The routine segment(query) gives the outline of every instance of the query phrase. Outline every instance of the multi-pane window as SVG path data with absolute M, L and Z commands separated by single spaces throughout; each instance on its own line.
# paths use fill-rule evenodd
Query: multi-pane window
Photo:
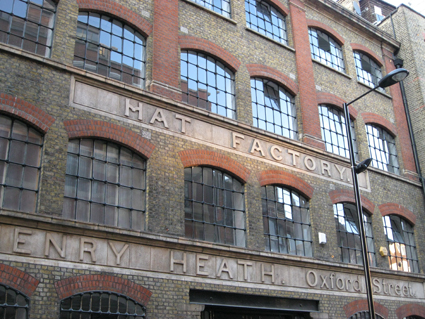
M 354 204 L 346 203 L 338 203 L 333 205 L 337 234 L 338 245 L 341 250 L 341 261 L 346 263 L 359 264 L 363 264 L 361 243 L 360 232 L 356 208 Z M 368 253 L 369 264 L 372 266 L 376 266 L 376 260 L 373 237 L 371 217 L 365 213 L 363 213 L 363 222 L 365 231 Z
M 394 173 L 399 175 L 399 166 L 397 156 L 397 152 L 394 138 L 386 131 L 379 127 L 368 124 L 367 123 L 366 127 L 369 149 L 370 155 L 373 160 L 372 162 L 372 166 L 382 170 Z
M 287 37 L 285 17 L 272 6 L 266 2 L 261 0 L 245 0 L 245 9 L 246 15 L 247 27 L 256 31 L 283 44 L 287 45 Z
M 50 57 L 56 8 L 56 3 L 52 0 L 0 0 L 0 42 L 15 46 L 20 48 L 46 57 Z
M 128 84 L 143 88 L 145 84 L 146 41 L 142 35 L 129 26 L 119 21 L 108 16 L 90 12 L 81 12 L 78 17 L 77 33 L 77 37 L 75 45 L 73 65 L 98 74 L 118 80 L 122 81 Z
M 190 167 L 184 169 L 185 191 L 185 233 L 186 237 L 242 247 L 246 247 L 246 232 L 244 186 L 235 178 L 217 169 L 208 167 Z
M 262 195 L 262 211 L 266 250 L 288 254 L 306 256 L 312 256 L 312 247 L 311 228 L 309 208 L 309 204 L 307 200 L 294 191 L 278 186 L 270 185 L 261 187 Z
M 65 190 L 65 196 L 63 210 L 63 216 L 70 219 L 137 230 L 144 230 L 145 220 L 145 185 L 146 161 L 135 153 L 124 147 L 103 140 L 82 139 L 69 141 L 66 171 Z
M 208 9 L 218 13 L 224 16 L 225 17 L 229 18 L 231 17 L 230 6 L 230 0 L 191 0 L 194 2 Z
M 396 215 L 388 215 L 383 217 L 384 230 L 387 240 L 389 249 L 388 253 L 388 257 L 390 269 L 408 272 L 419 272 L 418 261 L 414 237 L 413 227 L 404 219 Z
M 349 319 L 370 319 L 369 311 L 360 311 L 362 312 L 358 312 L 350 317 Z M 375 313 L 375 318 L 378 319 L 384 319 L 383 317 L 378 314 Z
M 319 105 L 319 112 L 322 138 L 325 142 L 326 150 L 335 154 L 346 157 L 349 157 L 350 152 L 348 144 L 348 138 L 346 128 L 345 117 L 343 112 L 332 107 L 325 105 Z M 354 123 L 355 122 L 351 121 L 351 134 L 353 138 L 353 146 L 356 160 L 358 155 Z
M 357 76 L 357 80 L 369 86 L 373 87 L 377 86 L 382 77 L 382 72 L 380 66 L 368 56 L 360 52 L 354 51 L 354 57 L 356 68 Z M 382 90 L 382 88 L 378 88 Z
M 141 319 L 146 317 L 146 307 L 127 297 L 116 293 L 100 291 L 93 291 L 80 294 L 77 294 L 62 300 L 60 306 L 60 319 L 114 319 L 118 318 L 123 319 Z
M 292 139 L 298 139 L 296 106 L 295 108 L 294 98 L 283 88 L 268 80 L 259 78 L 251 79 L 251 94 L 252 100 L 253 122 L 254 126 Z
M 345 72 L 345 68 L 341 46 L 334 40 L 325 33 L 319 30 L 313 28 L 309 28 L 309 33 L 311 52 L 313 59 L 325 64 L 341 72 Z
M 187 103 L 230 118 L 235 119 L 236 115 L 235 106 L 235 82 L 233 72 L 226 67 L 220 62 L 213 58 L 199 52 L 189 51 L 181 51 L 181 79 L 182 101 Z
M 29 299 L 21 293 L 9 287 L 0 284 L 0 319 L 27 319 L 28 317 Z
M 40 133 L 22 122 L 0 114 L 0 206 L 6 209 L 11 209 L 34 213 L 36 209 L 37 196 L 39 188 L 39 183 L 43 137 Z

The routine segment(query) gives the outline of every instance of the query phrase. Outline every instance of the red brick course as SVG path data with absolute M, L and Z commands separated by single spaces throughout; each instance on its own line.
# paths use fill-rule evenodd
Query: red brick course
M 314 188 L 306 182 L 300 178 L 290 173 L 284 171 L 272 170 L 263 171 L 257 175 L 261 186 L 276 184 L 288 186 L 296 190 L 302 194 L 309 199 L 313 197 Z
M 352 302 L 348 304 L 343 307 L 346 314 L 347 319 L 348 318 L 357 313 L 363 311 L 368 311 L 368 304 L 367 300 L 358 300 Z M 387 308 L 380 304 L 374 301 L 375 313 L 380 315 L 384 318 L 388 318 L 389 312 Z
M 386 204 L 382 204 L 378 207 L 380 211 L 382 216 L 393 215 L 398 215 L 402 217 L 408 221 L 413 225 L 415 225 L 416 221 L 416 217 L 414 213 L 403 206 L 395 203 L 384 203 Z
M 20 292 L 29 297 L 33 294 L 39 284 L 39 280 L 24 272 L 14 267 L 3 264 L 0 264 L 0 283 L 4 285 L 8 286 Z
M 340 35 L 333 29 L 327 25 L 319 21 L 315 20 L 307 19 L 307 23 L 308 27 L 311 27 L 323 31 L 332 37 L 338 44 L 342 46 L 345 42 L 344 38 Z
M 146 20 L 138 14 L 112 0 L 77 0 L 77 3 L 79 6 L 80 11 L 94 11 L 108 13 L 123 20 L 124 21 L 134 26 L 140 32 L 146 36 L 149 36 L 152 32 L 153 28 L 151 24 Z
M 55 122 L 54 118 L 44 111 L 38 108 L 32 104 L 21 99 L 4 93 L 0 93 L 0 112 L 16 117 L 28 123 L 33 125 L 37 129 L 46 134 L 51 125 Z
M 216 167 L 221 169 L 230 173 L 239 179 L 246 184 L 248 178 L 250 174 L 250 170 L 245 167 L 236 161 L 225 155 L 212 151 L 196 149 L 192 150 L 187 150 L 179 152 L 180 157 L 184 167 L 200 166 L 205 165 Z
M 145 306 L 147 305 L 152 294 L 152 292 L 140 285 L 128 280 L 109 275 L 83 275 L 65 279 L 55 282 L 55 288 L 60 300 L 62 300 L 75 294 L 92 291 L 108 291 L 122 294 Z
M 366 112 L 362 112 L 361 115 L 363 119 L 365 124 L 376 124 L 387 130 L 393 137 L 397 137 L 397 130 L 396 126 L 378 114 Z
M 131 149 L 146 158 L 149 158 L 152 154 L 155 148 L 153 144 L 144 138 L 134 132 L 123 127 L 109 122 L 94 120 L 85 120 L 82 119 L 78 120 L 68 120 L 63 123 L 68 134 L 69 139 L 77 138 L 96 137 L 112 141 L 120 144 Z
M 180 47 L 182 50 L 186 49 L 200 51 L 211 55 L 225 63 L 233 72 L 237 71 L 241 64 L 241 62 L 233 55 L 216 44 L 207 40 L 191 36 L 179 35 L 178 39 Z
M 398 319 L 402 319 L 409 316 L 418 316 L 424 318 L 425 318 L 425 307 L 417 304 L 407 304 L 400 307 L 396 310 L 396 314 Z
M 317 91 L 319 92 L 316 92 L 318 105 L 319 104 L 326 104 L 331 105 L 336 107 L 341 111 L 343 111 L 343 104 L 347 102 L 346 101 L 339 97 L 331 93 L 321 92 Z M 348 106 L 348 107 L 350 115 L 351 118 L 356 119 L 358 115 L 358 111 L 351 105 Z
M 329 195 L 331 200 L 333 204 L 346 202 L 351 203 L 355 203 L 354 191 L 348 190 L 334 190 L 329 192 Z M 368 211 L 368 213 L 373 214 L 375 207 L 375 205 L 367 198 L 362 195 L 361 196 L 362 207 Z
M 384 63 L 383 59 L 376 54 L 371 50 L 365 46 L 361 44 L 355 43 L 351 43 L 351 48 L 352 46 L 353 51 L 361 51 L 364 53 L 365 53 L 371 58 L 381 67 L 385 64 Z
M 290 78 L 279 71 L 267 66 L 259 64 L 247 64 L 246 67 L 251 77 L 261 77 L 270 79 L 276 82 L 282 86 L 290 92 L 294 96 L 298 94 L 299 89 L 297 84 Z

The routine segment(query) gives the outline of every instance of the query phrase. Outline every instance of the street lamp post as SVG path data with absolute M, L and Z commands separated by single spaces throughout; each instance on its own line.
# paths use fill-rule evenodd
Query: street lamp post
M 363 264 L 364 270 L 366 291 L 369 310 L 370 319 L 375 319 L 375 313 L 373 299 L 373 293 L 371 283 L 370 269 L 368 256 L 368 252 L 363 220 L 363 212 L 357 176 L 361 172 L 365 171 L 373 159 L 369 158 L 356 165 L 355 161 L 353 144 L 351 130 L 351 123 L 348 106 L 378 88 L 384 88 L 390 86 L 403 80 L 408 76 L 409 72 L 407 70 L 399 68 L 393 71 L 380 80 L 377 86 L 350 102 L 343 104 L 346 129 L 348 142 L 352 176 L 355 199 L 355 204 L 357 213 L 361 243 Z

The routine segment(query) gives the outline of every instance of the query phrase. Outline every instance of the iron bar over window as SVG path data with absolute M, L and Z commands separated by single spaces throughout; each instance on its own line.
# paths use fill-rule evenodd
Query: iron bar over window
M 53 35 L 53 29 L 55 21 L 56 5 L 55 1 L 51 0 L 39 0 L 35 1 L 23 0 L 0 0 L 0 42 L 15 46 L 27 51 L 46 57 L 50 57 Z
M 309 207 L 308 201 L 297 193 L 291 190 L 278 186 L 262 186 L 262 211 L 266 250 L 288 254 L 306 256 L 312 256 L 312 246 L 311 229 Z
M 312 58 L 333 68 L 341 72 L 345 72 L 345 68 L 341 46 L 334 40 L 326 34 L 318 30 L 309 27 L 309 33 L 310 43 Z
M 185 178 L 185 229 L 186 237 L 224 244 L 237 245 L 235 246 L 246 247 L 246 224 L 244 191 L 244 187 L 239 181 L 227 174 L 213 168 L 205 167 L 189 167 L 184 170 Z
M 0 284 L 0 319 L 27 319 L 28 315 L 29 299 L 21 293 L 13 289 L 6 286 Z
M 231 17 L 230 6 L 230 1 L 228 0 L 191 0 L 194 2 L 208 9 L 218 13 L 224 16 L 225 17 L 229 18 Z
M 138 230 L 144 230 L 145 224 L 145 184 L 146 164 L 145 160 L 128 149 L 106 141 L 87 139 L 71 140 L 68 145 L 68 151 L 65 186 L 65 196 L 63 210 L 63 217 L 94 223 Z
M 377 65 L 378 64 L 366 55 L 362 53 L 358 52 L 354 52 L 354 56 L 358 81 L 359 81 L 371 87 L 376 87 L 381 79 L 382 77 L 382 73 L 381 68 Z M 381 91 L 385 91 L 382 87 L 377 89 Z
M 75 45 L 73 65 L 77 67 L 139 87 L 144 88 L 145 82 L 146 41 L 142 35 L 129 26 L 119 21 L 108 16 L 89 12 L 83 12 L 78 15 L 77 38 Z
M 6 209 L 17 210 L 34 213 L 36 210 L 37 196 L 39 188 L 39 184 L 41 164 L 41 158 L 43 142 L 43 136 L 35 130 L 22 122 L 6 116 L 0 115 L 0 206 Z

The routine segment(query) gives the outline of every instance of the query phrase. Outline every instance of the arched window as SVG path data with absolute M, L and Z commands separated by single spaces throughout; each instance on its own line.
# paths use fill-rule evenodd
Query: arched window
M 235 119 L 236 115 L 235 106 L 235 82 L 233 72 L 215 59 L 200 52 L 188 51 L 181 51 L 181 79 L 182 101 L 187 103 L 207 110 L 229 118 Z
M 77 33 L 77 37 L 75 45 L 73 65 L 98 74 L 118 80 L 144 89 L 145 81 L 146 45 L 146 39 L 131 27 L 120 21 L 112 18 L 108 16 L 90 12 L 80 12 L 78 18 Z
M 145 187 L 146 161 L 135 153 L 124 147 L 103 140 L 83 139 L 69 141 L 66 171 L 65 192 L 63 211 L 63 217 L 76 220 L 137 230 L 144 230 L 145 220 Z
M 388 215 L 383 217 L 384 230 L 387 240 L 389 249 L 388 253 L 388 257 L 390 269 L 409 272 L 419 272 L 418 261 L 414 237 L 413 227 L 405 220 L 397 215 Z
M 238 180 L 227 174 L 217 169 L 208 167 L 189 167 L 184 169 L 185 191 L 185 231 L 186 237 L 196 239 L 242 247 L 246 247 L 246 224 L 244 191 L 244 187 Z
M 338 245 L 341 250 L 341 261 L 346 263 L 359 264 L 363 264 L 359 224 L 355 205 L 350 203 L 338 203 L 333 205 L 337 234 Z M 371 266 L 376 266 L 376 258 L 373 237 L 371 217 L 367 213 L 363 212 L 363 221 L 365 230 L 368 252 L 369 262 Z
M 218 13 L 224 16 L 225 17 L 229 18 L 231 17 L 230 6 L 230 0 L 191 0 L 194 2 L 208 9 Z
M 51 50 L 56 9 L 56 2 L 52 0 L 39 0 L 35 1 L 19 0 L 0 0 L 0 42 L 15 46 L 27 51 L 46 57 L 50 56 Z
M 99 291 L 93 291 L 74 295 L 62 300 L 60 304 L 60 319 L 72 319 L 76 318 L 81 319 L 96 319 L 100 318 L 105 319 L 128 318 L 137 319 L 145 318 L 146 314 L 146 308 L 142 305 L 124 295 L 111 292 Z
M 43 141 L 43 137 L 39 132 L 22 122 L 4 115 L 0 115 L 0 204 L 2 208 L 34 213 L 36 211 L 37 195 L 38 195 Z
M 324 105 L 319 105 L 319 112 L 322 138 L 325 142 L 326 150 L 335 154 L 346 157 L 349 157 L 349 151 L 344 113 L 337 109 L 330 106 Z M 351 121 L 351 132 L 353 139 L 353 146 L 356 160 L 358 155 L 354 123 L 355 122 Z
M 284 88 L 268 80 L 259 78 L 251 79 L 251 90 L 253 117 L 253 122 L 254 126 L 292 139 L 298 139 L 296 106 L 295 108 L 294 99 Z
M 312 256 L 312 247 L 311 228 L 309 208 L 309 204 L 307 200 L 296 192 L 276 185 L 269 185 L 261 187 L 262 197 L 262 211 L 266 250 L 288 254 L 306 256 Z
M 274 40 L 287 45 L 286 21 L 284 16 L 272 6 L 268 3 L 264 1 L 260 0 L 245 0 L 245 7 L 247 27 L 254 30 Z
M 367 124 L 366 127 L 369 149 L 370 155 L 373 159 L 372 166 L 380 169 L 386 171 L 394 173 L 399 175 L 399 166 L 397 156 L 397 152 L 394 138 L 385 130 L 377 126 Z
M 309 28 L 309 33 L 311 52 L 313 59 L 325 64 L 341 72 L 345 72 L 345 68 L 341 46 L 334 40 L 325 33 L 319 30 L 313 28 Z
M 358 312 L 350 317 L 349 319 L 370 319 L 369 312 L 370 311 L 360 311 L 362 312 Z M 378 314 L 375 313 L 375 318 L 378 319 L 384 319 L 383 317 Z
M 377 63 L 368 56 L 358 51 L 354 51 L 354 57 L 356 68 L 357 76 L 357 80 L 369 86 L 373 87 L 377 86 L 382 77 L 382 73 L 381 68 Z M 383 91 L 385 89 L 379 88 L 379 89 Z
M 15 319 L 27 319 L 28 315 L 29 299 L 24 295 L 18 291 L 6 286 L 0 284 L 0 318 Z

